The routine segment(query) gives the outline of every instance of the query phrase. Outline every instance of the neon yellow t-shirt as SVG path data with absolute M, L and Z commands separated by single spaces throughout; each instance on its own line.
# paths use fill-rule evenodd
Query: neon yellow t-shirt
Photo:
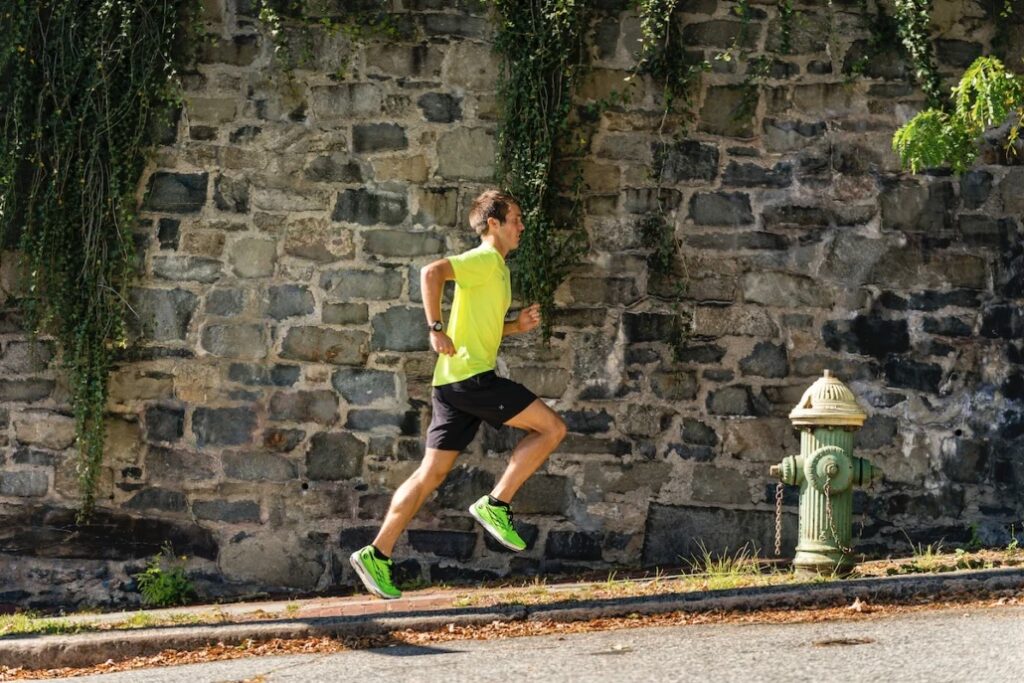
M 483 243 L 478 247 L 447 259 L 451 265 L 455 275 L 455 292 L 446 333 L 452 339 L 456 352 L 454 356 L 439 355 L 434 371 L 432 386 L 438 386 L 460 381 L 495 368 L 498 350 L 503 334 L 504 319 L 511 302 L 511 292 L 509 271 L 501 254 L 489 244 Z

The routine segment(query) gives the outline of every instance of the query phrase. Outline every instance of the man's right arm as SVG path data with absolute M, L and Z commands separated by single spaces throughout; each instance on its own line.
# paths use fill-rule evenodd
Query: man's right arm
M 450 262 L 446 259 L 441 259 L 425 266 L 420 272 L 422 301 L 428 325 L 441 320 L 441 298 L 445 281 L 455 280 L 454 270 Z M 451 355 L 455 354 L 454 342 L 443 332 L 430 331 L 430 342 L 434 351 L 440 354 Z

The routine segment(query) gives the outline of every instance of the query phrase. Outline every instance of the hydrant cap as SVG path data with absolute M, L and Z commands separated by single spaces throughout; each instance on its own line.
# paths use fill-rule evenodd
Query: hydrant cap
M 860 407 L 852 391 L 837 378 L 832 376 L 830 370 L 825 370 L 823 377 L 814 382 L 804 393 L 796 407 L 790 412 L 789 416 L 794 426 L 862 426 L 867 416 Z

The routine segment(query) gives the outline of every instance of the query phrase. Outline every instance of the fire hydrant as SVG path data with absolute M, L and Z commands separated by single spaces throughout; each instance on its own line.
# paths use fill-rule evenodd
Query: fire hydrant
M 862 458 L 853 456 L 853 433 L 862 426 L 867 416 L 861 409 L 849 388 L 825 369 L 824 375 L 807 389 L 789 416 L 793 424 L 801 433 L 801 454 L 787 456 L 781 464 L 770 467 L 771 475 L 780 479 L 776 494 L 777 518 L 781 515 L 782 484 L 799 485 L 799 538 L 793 565 L 798 573 L 847 574 L 854 566 L 851 544 L 853 487 L 868 485 L 882 477 L 881 469 Z

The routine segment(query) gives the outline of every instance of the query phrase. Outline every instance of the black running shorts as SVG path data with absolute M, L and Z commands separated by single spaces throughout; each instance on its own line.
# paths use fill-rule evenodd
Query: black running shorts
M 442 450 L 460 451 L 466 448 L 473 439 L 481 422 L 486 421 L 496 429 L 521 412 L 535 400 L 536 396 L 525 387 L 508 379 L 497 376 L 494 371 L 488 371 L 457 382 L 434 387 L 432 397 L 433 413 L 427 436 L 427 447 Z

